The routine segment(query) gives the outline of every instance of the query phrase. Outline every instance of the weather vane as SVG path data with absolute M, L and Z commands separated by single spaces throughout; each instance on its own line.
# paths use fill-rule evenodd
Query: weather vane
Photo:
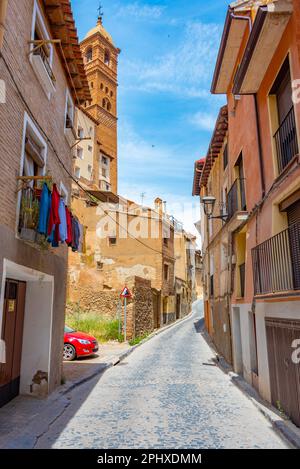
M 98 18 L 101 19 L 103 18 L 103 10 L 101 2 L 99 2 L 99 6 L 97 12 L 98 10 Z

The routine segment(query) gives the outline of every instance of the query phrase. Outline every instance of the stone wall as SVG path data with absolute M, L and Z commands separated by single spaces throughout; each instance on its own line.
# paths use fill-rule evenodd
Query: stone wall
M 127 312 L 127 339 L 130 339 L 142 336 L 145 334 L 150 333 L 154 330 L 153 311 L 153 297 L 151 285 L 151 281 L 138 277 L 131 277 L 127 279 L 127 285 L 132 294 L 132 299 L 128 301 Z M 124 323 L 124 310 L 123 312 L 123 325 Z
M 81 289 L 80 301 L 76 302 L 68 302 L 67 309 L 67 313 L 71 313 L 75 311 L 79 306 L 81 310 L 88 312 L 92 312 L 100 315 L 104 317 L 111 318 L 113 319 L 117 317 L 118 305 L 120 301 L 119 294 L 114 291 L 96 291 L 86 287 Z

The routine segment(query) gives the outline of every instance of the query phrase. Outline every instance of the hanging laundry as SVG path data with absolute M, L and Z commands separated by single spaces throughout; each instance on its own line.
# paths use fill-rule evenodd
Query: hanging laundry
M 64 244 L 68 236 L 67 229 L 66 209 L 65 203 L 63 199 L 63 198 L 60 199 L 59 208 L 59 217 L 60 219 L 59 232 L 60 241 Z
M 43 185 L 41 197 L 40 201 L 39 214 L 38 226 L 38 230 L 37 230 L 39 234 L 47 235 L 48 233 L 49 216 L 50 212 L 51 204 L 51 193 L 46 183 L 43 184 Z
M 80 232 L 79 223 L 76 217 L 73 216 L 72 221 L 72 248 L 73 252 L 74 252 L 78 251 L 79 245 L 80 236 Z
M 72 217 L 71 213 L 68 208 L 68 207 L 65 208 L 66 212 L 66 216 L 67 230 L 67 235 L 66 242 L 68 246 L 71 246 L 72 244 Z
M 84 230 L 83 225 L 79 223 L 79 229 L 80 235 L 79 240 L 78 251 L 79 253 L 83 253 L 83 246 L 84 234 Z
M 52 193 L 51 202 L 50 213 L 48 227 L 48 235 L 51 236 L 55 227 L 55 226 L 60 225 L 59 211 L 60 197 L 56 184 L 54 184 Z M 55 230 L 56 232 L 56 236 L 57 234 L 57 230 Z M 56 238 L 57 240 L 57 235 Z

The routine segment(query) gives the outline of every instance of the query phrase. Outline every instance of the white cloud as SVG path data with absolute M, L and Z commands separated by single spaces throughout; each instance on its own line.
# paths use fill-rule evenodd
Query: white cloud
M 209 96 L 207 84 L 211 77 L 219 40 L 220 32 L 220 27 L 215 24 L 206 24 L 193 22 L 186 25 L 182 41 L 166 54 L 162 55 L 157 54 L 151 63 L 134 61 L 127 61 L 123 64 L 125 76 L 129 78 L 128 82 L 133 86 L 137 87 L 146 91 L 163 91 L 173 93 L 187 97 L 198 97 Z
M 147 19 L 151 18 L 156 19 L 160 18 L 165 8 L 165 7 L 157 5 L 153 6 L 146 4 L 140 4 L 138 1 L 133 3 L 129 4 L 120 7 L 117 13 L 117 16 L 124 17 L 132 17 L 138 19 Z
M 203 112 L 199 112 L 189 118 L 190 122 L 196 127 L 202 130 L 208 131 L 210 132 L 214 130 L 216 121 L 216 116 L 212 114 L 210 114 Z

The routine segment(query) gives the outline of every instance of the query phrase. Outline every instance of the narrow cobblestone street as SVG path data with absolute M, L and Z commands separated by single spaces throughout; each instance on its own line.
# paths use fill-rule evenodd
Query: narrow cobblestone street
M 37 442 L 36 448 L 187 448 L 287 448 L 287 444 L 274 432 L 269 423 L 247 397 L 230 382 L 229 377 L 211 362 L 213 354 L 201 334 L 202 319 L 198 313 L 194 313 L 190 318 L 161 334 L 140 347 L 122 363 L 106 372 L 102 376 L 74 390 L 71 396 L 71 404 L 64 413 Z

